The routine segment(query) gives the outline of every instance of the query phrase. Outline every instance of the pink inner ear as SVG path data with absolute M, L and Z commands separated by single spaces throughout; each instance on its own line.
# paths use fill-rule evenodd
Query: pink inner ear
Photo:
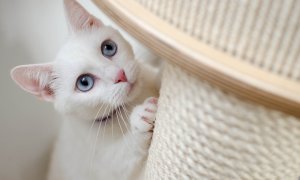
M 92 16 L 90 17 L 92 18 L 88 19 L 87 24 L 86 22 L 83 26 L 86 28 L 97 27 L 98 28 L 102 26 L 103 24 L 96 18 Z
M 50 83 L 51 74 L 52 70 L 52 65 L 50 64 L 37 64 L 33 65 L 26 65 L 18 66 L 13 69 L 12 68 L 11 75 L 12 79 L 24 90 L 44 100 L 50 101 L 53 100 L 54 95 L 53 91 L 50 87 L 49 83 Z
M 79 3 L 74 0 L 66 0 L 64 1 L 65 5 L 65 8 L 67 13 L 67 17 L 71 26 L 74 31 L 80 31 L 86 29 L 90 29 L 94 27 L 98 28 L 104 25 L 103 24 L 99 19 L 98 19 L 87 12 Z

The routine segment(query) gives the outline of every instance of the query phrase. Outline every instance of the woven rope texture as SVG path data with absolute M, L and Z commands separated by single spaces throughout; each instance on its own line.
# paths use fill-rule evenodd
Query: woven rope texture
M 200 41 L 240 59 L 265 70 L 296 81 L 300 81 L 300 0 L 272 0 L 268 1 L 256 0 L 136 0 L 158 17 L 170 24 Z
M 164 71 L 155 131 L 150 151 L 148 163 L 146 169 L 146 179 L 152 180 L 155 179 L 233 179 L 297 179 L 300 175 L 300 119 L 275 111 L 267 109 L 256 104 L 252 104 L 238 99 L 205 82 L 174 65 L 168 64 Z

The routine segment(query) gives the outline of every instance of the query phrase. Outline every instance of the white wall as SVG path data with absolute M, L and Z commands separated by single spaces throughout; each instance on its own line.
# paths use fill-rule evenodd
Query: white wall
M 63 11 L 62 0 L 0 0 L 0 84 L 0 161 L 0 180 L 40 180 L 45 179 L 45 174 L 47 167 L 47 163 L 51 149 L 51 144 L 54 140 L 59 128 L 60 119 L 53 109 L 52 104 L 40 101 L 20 89 L 14 84 L 9 75 L 10 69 L 16 65 L 34 63 L 44 62 L 53 60 L 57 51 L 64 41 L 67 34 L 67 29 Z M 84 6 L 103 20 L 104 16 L 88 0 L 82 0 Z M 145 55 L 145 49 L 135 42 L 134 47 L 138 57 Z M 112 24 L 107 18 L 104 23 Z
M 39 62 L 52 60 L 55 56 L 55 53 L 63 42 L 66 35 L 66 27 L 63 18 L 63 12 L 60 0 L 49 1 L 35 0 L 0 0 L 0 81 L 1 85 L 0 102 L 0 180 L 40 180 L 45 179 L 45 174 L 47 167 L 48 156 L 51 148 L 51 143 L 57 133 L 60 121 L 51 104 L 40 101 L 19 89 L 10 78 L 9 73 L 10 69 L 15 65 Z

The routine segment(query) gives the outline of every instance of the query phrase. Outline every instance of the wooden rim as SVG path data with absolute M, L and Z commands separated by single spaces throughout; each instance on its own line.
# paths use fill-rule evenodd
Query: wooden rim
M 160 56 L 171 62 L 172 62 L 205 80 L 221 88 L 226 91 L 234 94 L 241 98 L 246 99 L 265 106 L 274 109 L 296 116 L 300 117 L 300 84 L 298 83 L 265 71 L 243 61 L 215 49 L 191 37 L 168 24 L 154 15 L 134 0 L 93 0 L 101 9 L 104 12 L 121 26 L 129 33 L 147 46 Z

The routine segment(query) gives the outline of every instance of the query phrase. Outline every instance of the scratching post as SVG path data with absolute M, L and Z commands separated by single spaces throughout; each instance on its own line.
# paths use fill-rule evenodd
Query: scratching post
M 98 6 L 129 33 L 146 45 L 166 61 L 163 74 L 156 125 L 146 167 L 146 179 L 297 179 L 300 175 L 300 1 L 285 1 L 277 0 L 271 1 L 247 0 L 243 1 L 235 0 L 214 1 L 208 0 L 193 0 L 189 1 L 181 0 L 94 0 Z

